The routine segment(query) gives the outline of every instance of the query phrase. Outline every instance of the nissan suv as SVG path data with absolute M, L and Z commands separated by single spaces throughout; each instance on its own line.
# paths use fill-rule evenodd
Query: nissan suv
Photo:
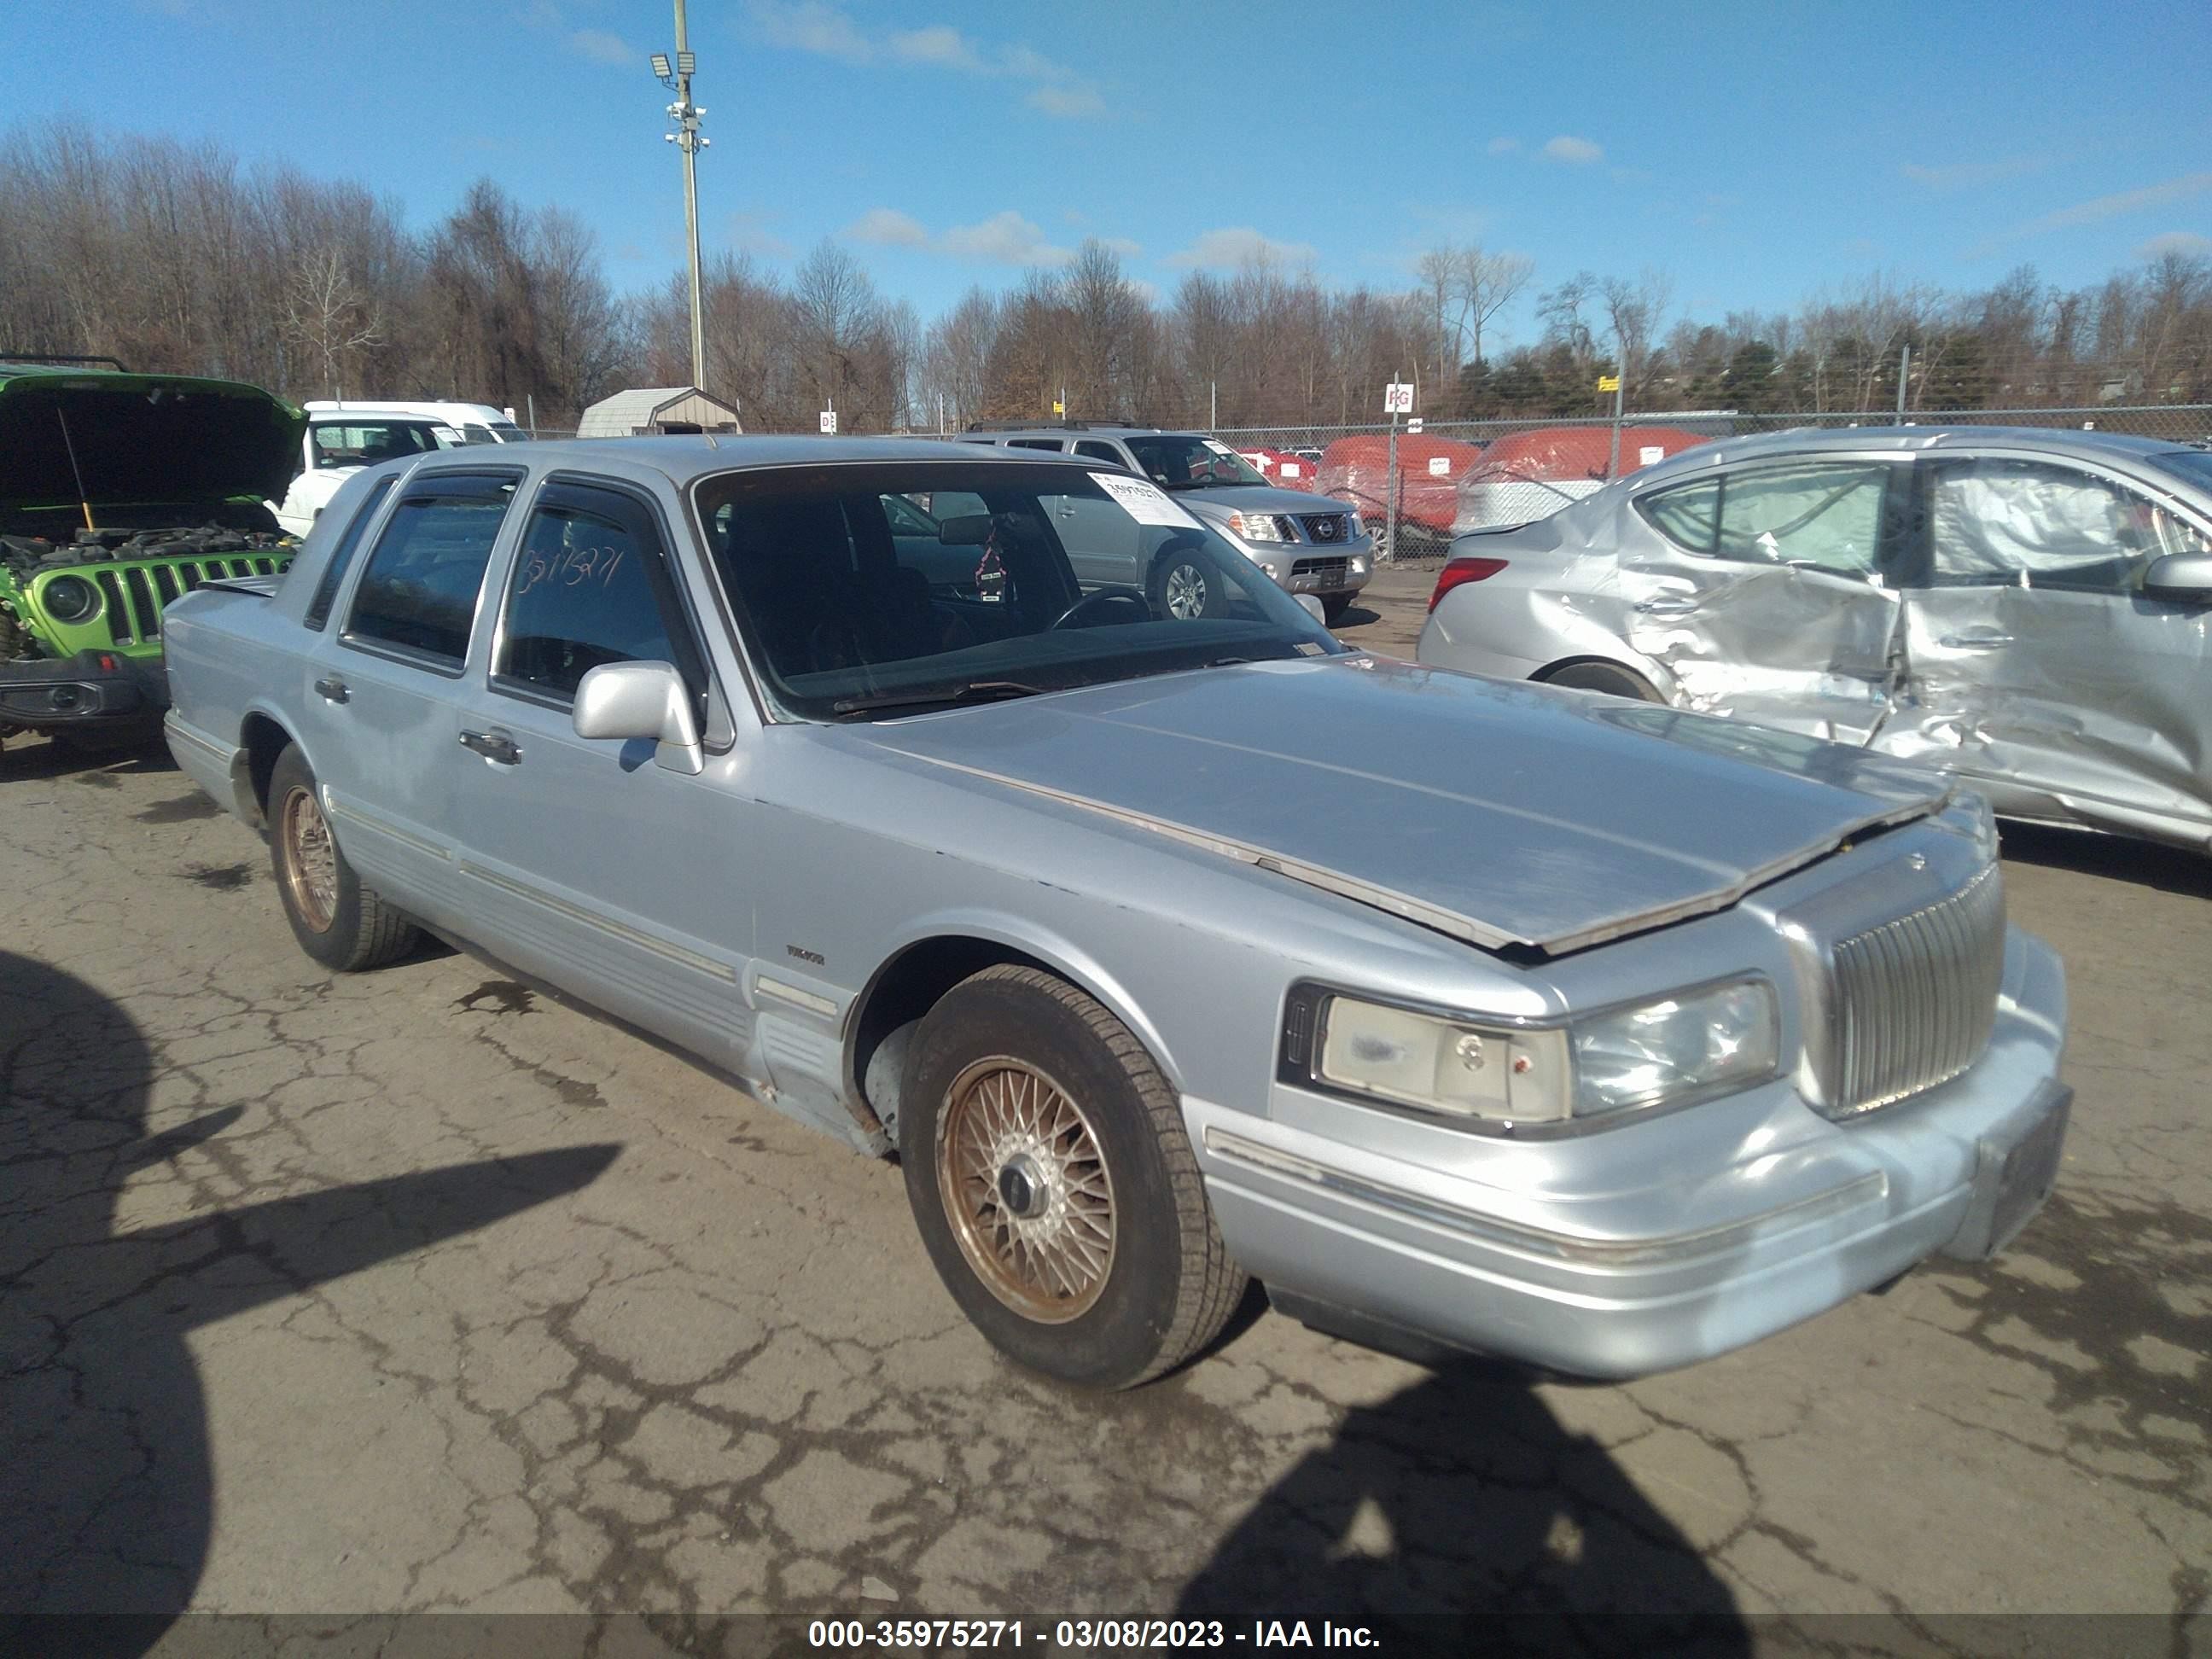
M 1328 623 L 1338 623 L 1370 578 L 1374 546 L 1352 504 L 1274 486 L 1225 444 L 1201 434 L 1128 426 L 1071 422 L 978 423 L 964 434 L 967 441 L 1004 447 L 1064 453 L 1116 465 L 1152 481 L 1226 539 L 1287 592 L 1316 599 Z M 1194 595 L 1189 573 L 1174 568 L 1172 549 L 1146 577 L 1151 597 L 1174 615 L 1196 614 L 1203 592 Z

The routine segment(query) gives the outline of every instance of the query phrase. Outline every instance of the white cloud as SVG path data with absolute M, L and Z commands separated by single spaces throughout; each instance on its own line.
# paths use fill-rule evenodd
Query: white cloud
M 1578 165 L 1595 163 L 1603 158 L 1604 151 L 1601 146 L 1589 139 L 1570 136 L 1559 136 L 1549 140 L 1543 147 L 1543 155 L 1552 160 Z
M 2188 258 L 2212 258 L 2212 237 L 2189 232 L 2169 232 L 2154 236 L 2140 244 L 2135 251 L 2136 259 L 2146 262 L 2156 260 L 2171 253 Z
M 1212 229 L 1198 237 L 1190 247 L 1167 257 L 1162 263 L 1172 268 L 1235 269 L 1255 260 L 1290 264 L 1302 264 L 1317 258 L 1317 250 L 1309 243 L 1277 241 L 1249 227 Z
M 928 234 L 924 225 L 908 215 L 893 209 L 879 207 L 869 210 L 841 234 L 849 240 L 880 246 L 922 246 L 927 244 Z
M 769 46 L 808 52 L 856 65 L 897 62 L 984 77 L 1002 77 L 1031 83 L 1024 102 L 1042 112 L 1065 119 L 1103 115 L 1108 106 L 1097 89 L 1068 67 L 1019 42 L 994 47 L 975 41 L 951 25 L 939 23 L 872 34 L 842 9 L 823 0 L 748 0 L 747 9 L 756 33 Z
M 1486 148 L 1489 155 L 1502 155 L 1516 152 L 1521 149 L 1521 142 L 1518 138 L 1509 137 L 1499 137 L 1490 140 Z
M 944 252 L 963 258 L 1019 266 L 1064 264 L 1072 256 L 1068 249 L 1047 244 L 1042 228 L 1017 211 L 1009 209 L 976 224 L 947 229 L 937 242 Z
M 868 63 L 875 57 L 875 48 L 848 16 L 836 8 L 815 0 L 798 0 L 794 4 L 783 0 L 755 0 L 747 7 L 756 28 L 771 46 L 811 52 L 854 64 Z
M 767 228 L 774 215 L 750 210 L 730 213 L 726 221 L 726 242 L 736 252 L 776 258 L 790 258 L 796 251 L 790 243 Z
M 1936 191 L 1945 191 L 1973 187 L 2038 171 L 2048 164 L 2043 157 L 2027 156 L 1991 162 L 1949 163 L 1935 165 L 1905 163 L 1899 168 L 1901 176 Z
M 1156 284 L 1140 278 L 1126 277 L 1123 285 L 1148 305 L 1158 304 L 1161 298 L 1161 291 Z
M 1131 239 L 1121 237 L 1106 237 L 1098 239 L 1104 247 L 1125 258 L 1134 258 L 1139 256 L 1142 251 L 1141 245 Z
M 1984 256 L 2008 243 L 2168 204 L 2212 191 L 2212 171 L 2180 176 L 2155 185 L 2101 197 L 2045 215 L 1981 242 L 1970 251 L 1968 258 Z
M 972 73 L 986 73 L 986 65 L 974 46 L 957 29 L 948 25 L 939 24 L 912 31 L 894 33 L 888 37 L 889 48 L 893 56 L 908 62 L 945 66 Z
M 1095 89 L 1082 86 L 1046 86 L 1033 88 L 1024 100 L 1030 107 L 1060 118 L 1084 118 L 1104 114 L 1107 107 L 1102 96 Z
M 637 61 L 637 54 L 623 40 L 611 32 L 589 28 L 575 30 L 569 34 L 568 43 L 571 50 L 584 57 L 603 64 L 626 64 Z

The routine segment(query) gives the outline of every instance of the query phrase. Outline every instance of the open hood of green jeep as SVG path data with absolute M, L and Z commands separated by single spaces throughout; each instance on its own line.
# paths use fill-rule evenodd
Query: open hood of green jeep
M 0 364 L 0 520 L 14 519 L 27 510 L 90 502 L 96 520 L 103 505 L 157 503 L 214 507 L 232 497 L 282 498 L 299 461 L 305 412 L 266 392 L 243 383 L 190 377 L 70 370 Z

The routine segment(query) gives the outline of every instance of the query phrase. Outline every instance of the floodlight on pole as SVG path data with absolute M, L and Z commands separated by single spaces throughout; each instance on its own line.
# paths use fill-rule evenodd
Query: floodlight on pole
M 656 78 L 676 92 L 677 99 L 666 110 L 678 131 L 664 134 L 665 141 L 676 143 L 683 153 L 690 280 L 692 385 L 704 386 L 702 295 L 696 173 L 696 154 L 710 142 L 699 134 L 700 120 L 706 112 L 692 103 L 690 79 L 696 70 L 696 56 L 689 48 L 685 0 L 674 0 L 676 47 L 672 69 L 668 54 L 653 53 L 649 59 Z

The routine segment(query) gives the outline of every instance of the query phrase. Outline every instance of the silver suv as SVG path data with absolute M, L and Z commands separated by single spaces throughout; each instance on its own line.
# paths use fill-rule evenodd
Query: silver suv
M 970 428 L 966 441 L 1005 447 L 1071 454 L 1122 466 L 1165 489 L 1289 592 L 1316 598 L 1328 623 L 1338 622 L 1370 578 L 1374 544 L 1350 503 L 1273 486 L 1225 444 L 1200 434 L 1126 426 L 1066 422 L 988 423 Z M 1178 618 L 1206 614 L 1203 570 L 1193 561 L 1188 569 L 1176 567 L 1172 550 L 1142 580 L 1152 597 Z M 1086 586 L 1131 580 L 1129 560 L 1110 571 L 1086 569 L 1079 556 L 1076 573 Z

